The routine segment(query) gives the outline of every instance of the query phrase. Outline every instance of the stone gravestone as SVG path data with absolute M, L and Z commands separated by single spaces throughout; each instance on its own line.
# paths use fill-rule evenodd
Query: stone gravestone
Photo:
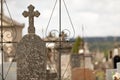
M 115 73 L 116 71 L 117 73 L 117 69 L 107 69 L 106 72 L 106 80 L 113 80 L 113 76 Z
M 117 72 L 120 73 L 120 62 L 118 62 L 117 65 Z
M 17 66 L 17 80 L 46 80 L 46 57 L 45 48 L 45 44 L 41 39 L 40 37 L 35 34 L 34 20 L 34 16 L 38 17 L 41 14 L 37 11 L 34 11 L 34 7 L 31 5 L 29 6 L 28 7 L 29 12 L 28 10 L 28 12 L 26 11 L 23 12 L 23 16 L 25 17 L 29 17 L 29 21 L 28 34 L 24 36 L 20 42 L 18 43 L 16 52 L 17 56 L 16 54 Z
M 72 54 L 71 57 L 71 65 L 72 69 L 75 68 L 80 67 L 80 58 L 81 54 Z

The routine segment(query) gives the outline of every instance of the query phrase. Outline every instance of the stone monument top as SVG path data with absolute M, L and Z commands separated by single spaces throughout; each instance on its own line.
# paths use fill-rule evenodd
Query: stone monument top
M 34 6 L 33 5 L 29 5 L 28 8 L 29 11 L 24 11 L 23 14 L 24 17 L 28 17 L 29 21 L 28 33 L 35 33 L 34 20 L 34 16 L 37 17 L 41 14 L 37 11 L 34 11 Z

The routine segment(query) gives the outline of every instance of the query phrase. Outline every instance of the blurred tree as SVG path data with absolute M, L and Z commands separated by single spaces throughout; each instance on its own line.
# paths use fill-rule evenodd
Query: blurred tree
M 104 50 L 104 56 L 106 59 L 107 62 L 108 60 L 108 54 L 109 54 L 108 50 Z
M 105 74 L 104 71 L 100 71 L 102 70 L 96 72 L 96 80 L 105 80 L 105 76 L 104 78 Z
M 79 35 L 76 39 L 74 44 L 72 48 L 72 53 L 78 54 L 79 50 L 80 47 L 83 41 L 81 37 Z

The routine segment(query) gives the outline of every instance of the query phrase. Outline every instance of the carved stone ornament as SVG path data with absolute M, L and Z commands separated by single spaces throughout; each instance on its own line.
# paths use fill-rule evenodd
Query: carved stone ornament
M 24 11 L 23 14 L 24 17 L 28 17 L 29 22 L 28 33 L 35 33 L 34 21 L 34 17 L 37 17 L 41 14 L 37 11 L 34 11 L 34 6 L 30 5 L 29 7 L 28 5 L 28 10 L 30 11 Z

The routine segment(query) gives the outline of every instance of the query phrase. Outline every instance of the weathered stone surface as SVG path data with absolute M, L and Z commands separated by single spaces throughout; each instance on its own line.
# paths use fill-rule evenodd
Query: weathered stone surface
M 118 62 L 117 65 L 117 70 L 119 74 L 120 72 L 120 62 Z
M 80 67 L 80 54 L 72 54 L 71 57 L 71 65 L 72 69 L 78 67 Z
M 113 76 L 115 73 L 116 71 L 117 73 L 117 69 L 106 69 L 106 80 L 113 80 Z
M 40 38 L 40 37 L 34 34 L 28 34 L 24 36 L 22 40 L 18 43 L 17 50 L 16 49 L 17 55 L 16 55 L 17 57 L 17 80 L 46 80 L 46 57 L 45 48 L 45 44 Z

